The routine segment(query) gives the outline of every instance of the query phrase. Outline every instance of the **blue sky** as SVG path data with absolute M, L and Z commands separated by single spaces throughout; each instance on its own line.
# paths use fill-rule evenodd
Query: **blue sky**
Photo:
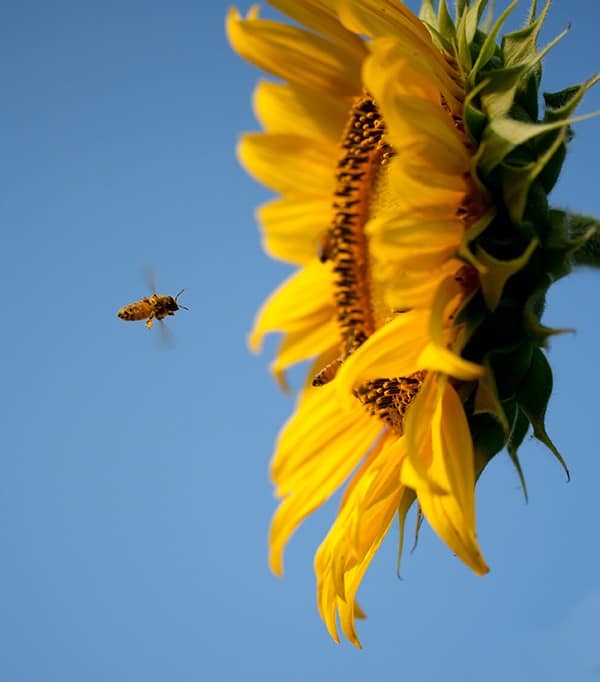
M 335 514 L 335 501 L 307 522 L 288 547 L 286 579 L 272 577 L 266 563 L 266 531 L 275 505 L 266 473 L 275 435 L 293 406 L 266 373 L 274 342 L 259 359 L 250 355 L 244 342 L 257 306 L 289 270 L 262 255 L 252 210 L 270 195 L 240 170 L 233 151 L 239 131 L 256 129 L 249 100 L 258 73 L 229 50 L 222 30 L 227 3 L 133 1 L 6 1 L 1 29 L 1 277 L 5 300 L 3 331 L 2 450 L 0 457 L 0 677 L 8 682 L 259 680 L 459 680 L 600 680 L 600 558 L 596 530 L 600 461 L 597 455 L 597 352 L 600 330 L 596 317 L 598 274 L 584 270 L 558 285 L 548 301 L 546 322 L 577 331 L 553 340 L 550 357 L 555 374 L 555 392 L 549 411 L 549 429 L 572 468 L 571 483 L 543 447 L 528 439 L 521 454 L 531 497 L 527 506 L 506 455 L 496 457 L 478 486 L 478 530 L 491 575 L 476 578 L 424 527 L 416 553 L 404 555 L 403 581 L 395 576 L 396 543 L 392 533 L 368 572 L 359 597 L 370 618 L 359 625 L 364 651 L 331 642 L 316 612 L 311 556 Z M 553 91 L 582 80 L 599 69 L 596 2 L 556 0 L 544 36 L 549 39 L 571 22 L 571 33 L 547 58 L 544 88 Z M 600 215 L 597 181 L 598 121 L 579 124 L 553 203 Z M 148 293 L 141 271 L 149 263 L 156 269 L 159 292 L 174 294 L 185 286 L 182 302 L 190 308 L 169 321 L 176 348 L 160 350 L 157 331 L 116 319 L 117 308 Z M 591 92 L 581 111 L 600 109 L 600 92 Z

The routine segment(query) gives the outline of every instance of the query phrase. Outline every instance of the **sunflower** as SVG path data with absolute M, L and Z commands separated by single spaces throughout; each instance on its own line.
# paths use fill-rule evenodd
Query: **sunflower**
M 541 324 L 544 297 L 550 282 L 567 273 L 578 249 L 589 252 L 595 222 L 549 208 L 546 198 L 559 174 L 576 105 L 596 79 L 548 96 L 543 120 L 537 114 L 542 55 L 535 43 L 549 5 L 537 16 L 534 2 L 524 28 L 495 42 L 513 3 L 486 32 L 480 27 L 485 1 L 458 2 L 454 21 L 442 0 L 436 13 L 430 1 L 425 0 L 419 18 L 397 0 L 269 0 L 271 4 L 301 26 L 261 19 L 255 6 L 244 18 L 233 8 L 226 19 L 229 41 L 239 54 L 280 80 L 259 82 L 253 103 L 264 132 L 243 135 L 238 154 L 247 171 L 279 196 L 257 210 L 267 253 L 296 267 L 260 310 L 250 337 L 251 348 L 259 351 L 263 335 L 277 331 L 283 337 L 271 369 L 283 386 L 288 367 L 309 360 L 311 369 L 294 413 L 279 435 L 271 472 L 280 503 L 270 527 L 270 565 L 275 574 L 283 573 L 283 548 L 302 521 L 345 485 L 338 515 L 315 556 L 319 611 L 332 637 L 339 642 L 338 621 L 345 636 L 359 647 L 354 620 L 364 616 L 355 598 L 363 576 L 394 520 L 399 518 L 401 546 L 406 515 L 413 503 L 450 550 L 478 575 L 489 572 L 476 537 L 475 484 L 487 462 L 506 446 L 522 479 L 517 451 L 529 428 L 565 464 L 545 430 L 544 416 L 551 389 L 551 372 L 542 348 L 552 331 Z

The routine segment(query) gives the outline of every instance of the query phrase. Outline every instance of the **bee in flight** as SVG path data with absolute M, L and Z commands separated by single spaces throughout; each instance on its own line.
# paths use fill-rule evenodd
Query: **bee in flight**
M 121 308 L 117 314 L 119 318 L 128 321 L 146 320 L 146 326 L 151 329 L 154 319 L 161 321 L 167 316 L 173 316 L 177 310 L 182 309 L 189 310 L 188 308 L 178 303 L 178 297 L 184 292 L 183 288 L 175 297 L 153 293 L 149 298 L 145 297 L 138 301 L 129 304 Z

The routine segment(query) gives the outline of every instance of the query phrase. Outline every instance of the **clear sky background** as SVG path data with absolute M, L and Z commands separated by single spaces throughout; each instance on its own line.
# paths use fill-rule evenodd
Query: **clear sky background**
M 233 153 L 239 131 L 256 129 L 249 101 L 258 72 L 231 52 L 223 35 L 227 2 L 129 0 L 4 0 L 0 25 L 0 274 L 3 296 L 0 486 L 0 680 L 8 682 L 182 682 L 202 680 L 490 680 L 600 680 L 600 553 L 597 530 L 600 469 L 598 441 L 598 274 L 585 270 L 560 283 L 549 298 L 546 323 L 577 330 L 553 340 L 550 355 L 556 378 L 548 427 L 571 467 L 571 483 L 545 448 L 528 439 L 521 453 L 531 499 L 527 506 L 507 455 L 497 456 L 478 486 L 478 532 L 491 572 L 485 579 L 473 576 L 425 526 L 416 553 L 404 555 L 402 581 L 396 575 L 396 536 L 391 533 L 368 573 L 359 596 L 370 618 L 358 626 L 365 650 L 332 643 L 316 611 L 312 557 L 335 512 L 335 501 L 306 523 L 288 547 L 286 577 L 281 581 L 268 573 L 266 537 L 274 503 L 266 471 L 277 431 L 293 407 L 266 373 L 274 342 L 262 357 L 251 357 L 244 342 L 257 306 L 289 270 L 262 255 L 252 210 L 270 195 L 242 172 Z M 556 0 L 544 36 L 548 40 L 571 22 L 571 33 L 547 58 L 544 86 L 553 91 L 580 81 L 598 70 L 599 5 L 591 0 Z M 553 203 L 598 215 L 598 120 L 579 124 Z M 141 271 L 146 264 L 155 266 L 160 294 L 186 289 L 182 302 L 191 308 L 168 320 L 177 345 L 171 351 L 160 350 L 157 331 L 116 319 L 117 308 L 148 293 Z M 589 95 L 581 112 L 600 108 L 599 90 Z

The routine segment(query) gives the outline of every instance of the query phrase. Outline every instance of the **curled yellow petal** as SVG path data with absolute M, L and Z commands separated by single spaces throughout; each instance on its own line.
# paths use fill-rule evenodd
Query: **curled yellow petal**
M 405 464 L 409 464 L 400 474 L 401 481 L 415 490 L 422 510 L 433 529 L 464 562 L 478 574 L 485 574 L 488 570 L 479 549 L 475 533 L 475 492 L 474 455 L 472 439 L 462 403 L 455 390 L 446 378 L 434 375 L 408 411 L 406 422 L 406 439 L 408 451 Z
M 291 535 L 304 518 L 327 500 L 340 486 L 367 453 L 381 429 L 357 403 L 352 411 L 341 413 L 336 403 L 334 386 L 330 385 L 315 389 L 308 389 L 294 416 L 284 428 L 280 437 L 272 465 L 272 474 L 278 496 L 284 498 L 273 518 L 270 534 L 270 564 L 273 572 L 280 575 L 283 571 L 283 550 Z
M 330 632 L 337 642 L 336 611 L 339 615 L 341 628 L 347 638 L 360 648 L 360 642 L 356 632 L 355 619 L 364 615 L 356 603 L 356 594 L 366 571 L 400 508 L 403 497 L 412 493 L 399 483 L 399 473 L 405 453 L 403 440 L 387 439 L 372 459 L 359 472 L 334 524 L 316 554 L 315 565 L 319 610 Z
M 244 20 L 236 9 L 232 8 L 228 14 L 226 24 L 227 33 L 230 43 L 241 56 L 268 72 L 291 82 L 336 96 L 348 97 L 357 94 L 361 88 L 360 73 L 361 55 L 356 58 L 350 58 L 349 51 L 339 44 L 335 43 L 313 33 L 282 23 L 259 19 L 256 11 L 248 15 Z

